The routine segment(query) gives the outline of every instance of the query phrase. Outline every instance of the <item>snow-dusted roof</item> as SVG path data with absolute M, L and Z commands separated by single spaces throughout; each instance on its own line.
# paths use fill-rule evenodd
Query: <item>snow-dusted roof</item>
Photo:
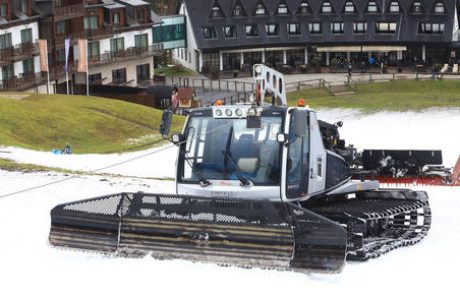
M 120 3 L 115 2 L 112 0 L 103 0 L 101 1 L 105 4 L 104 7 L 108 9 L 122 8 L 126 7 L 126 6 Z
M 138 6 L 149 5 L 149 3 L 142 0 L 117 0 L 119 1 L 132 6 Z

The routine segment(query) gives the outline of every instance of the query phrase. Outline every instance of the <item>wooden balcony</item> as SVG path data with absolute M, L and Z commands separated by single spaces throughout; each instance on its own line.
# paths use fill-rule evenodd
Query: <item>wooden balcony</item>
M 85 5 L 83 1 L 82 3 L 66 6 L 58 7 L 54 7 L 54 21 L 56 22 L 68 19 L 79 17 L 83 17 L 85 14 Z
M 41 84 L 46 83 L 45 75 L 41 73 L 34 73 L 30 74 L 27 74 L 7 80 L 0 80 L 0 90 L 5 91 L 21 91 L 29 89 Z
M 161 54 L 163 49 L 160 43 L 152 46 L 144 47 L 130 47 L 125 50 L 121 50 L 114 52 L 107 52 L 97 56 L 90 56 L 89 59 L 90 65 L 95 66 L 120 61 L 132 60 L 152 56 L 156 56 Z
M 58 35 L 54 37 L 57 47 L 60 48 L 64 47 L 64 42 L 66 38 L 70 38 L 73 45 L 76 44 L 77 40 L 80 39 L 96 40 L 113 37 L 113 26 L 105 26 L 95 29 L 90 29 L 74 32 L 67 34 L 62 35 Z M 52 37 L 48 35 L 44 37 L 49 40 L 49 47 L 52 46 L 51 41 L 50 41 Z
M 84 31 L 84 34 L 87 39 L 92 40 L 96 40 L 100 39 L 109 38 L 113 37 L 114 31 L 112 26 L 105 26 L 95 29 L 88 29 Z
M 39 54 L 38 43 L 34 43 L 30 42 L 31 43 L 24 43 L 1 50 L 0 51 L 0 66 L 11 63 L 12 61 L 16 61 L 29 58 Z

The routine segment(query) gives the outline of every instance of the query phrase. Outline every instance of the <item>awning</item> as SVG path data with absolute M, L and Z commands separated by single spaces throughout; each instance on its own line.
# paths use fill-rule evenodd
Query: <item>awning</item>
M 393 46 L 389 45 L 391 46 L 321 46 L 317 47 L 317 52 L 381 52 L 402 51 L 406 51 L 408 47 L 404 46 Z

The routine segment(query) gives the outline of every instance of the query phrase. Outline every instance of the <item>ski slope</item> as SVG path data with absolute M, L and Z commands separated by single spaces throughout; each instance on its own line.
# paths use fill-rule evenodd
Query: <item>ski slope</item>
M 116 167 L 110 168 L 103 172 L 124 175 L 119 177 L 77 175 L 70 180 L 68 175 L 56 173 L 24 173 L 0 171 L 0 195 L 48 183 L 68 179 L 63 182 L 0 199 L 0 294 L 233 294 L 309 294 L 376 294 L 457 293 L 457 271 L 460 260 L 460 213 L 460 188 L 444 187 L 412 187 L 429 192 L 433 214 L 432 228 L 427 237 L 419 244 L 393 251 L 379 258 L 363 263 L 348 263 L 339 275 L 306 274 L 255 269 L 245 269 L 177 260 L 161 261 L 148 257 L 140 259 L 109 257 L 91 253 L 53 249 L 47 242 L 50 225 L 50 210 L 57 204 L 123 191 L 141 191 L 163 193 L 173 193 L 174 182 L 148 179 L 138 177 L 173 177 L 176 149 L 172 148 L 150 154 L 155 150 L 117 155 L 74 155 L 68 156 L 11 148 L 0 148 L 0 156 L 10 158 L 18 161 L 85 171 L 90 171 L 145 155 L 150 155 Z M 453 166 L 460 152 L 460 134 L 455 131 L 455 126 L 460 126 L 460 110 L 435 110 L 419 113 L 389 113 L 363 114 L 351 111 L 325 110 L 319 113 L 319 117 L 331 121 L 343 120 L 345 124 L 341 131 L 342 136 L 349 142 L 355 143 L 359 148 L 382 148 L 443 149 L 446 166 Z

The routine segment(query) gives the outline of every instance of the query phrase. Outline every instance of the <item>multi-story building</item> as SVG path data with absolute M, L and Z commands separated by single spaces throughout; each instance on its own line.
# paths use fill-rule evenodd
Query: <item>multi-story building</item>
M 38 20 L 40 16 L 33 8 L 32 0 L 0 0 L 0 89 L 26 89 L 35 85 L 36 81 L 40 81 L 41 77 L 39 62 L 37 41 L 39 37 Z
M 23 26 L 15 28 L 26 21 L 25 13 L 20 14 L 18 8 L 13 8 L 12 3 L 25 2 L 30 7 L 27 14 L 32 32 L 31 40 L 35 42 L 38 38 L 47 40 L 48 49 L 49 73 L 51 83 L 58 92 L 67 92 L 67 77 L 68 77 L 70 92 L 82 92 L 86 83 L 86 73 L 77 72 L 78 54 L 77 40 L 82 39 L 88 40 L 89 84 L 97 84 L 136 85 L 152 78 L 153 74 L 153 57 L 161 51 L 161 47 L 153 44 L 153 24 L 149 3 L 141 0 L 23 0 L 19 1 L 0 0 L 0 3 L 8 3 L 4 6 L 0 4 L 2 15 L 4 10 L 9 20 L 14 20 L 15 31 L 11 32 L 10 42 L 4 46 L 0 37 L 0 50 L 5 47 L 20 46 Z M 19 90 L 15 83 L 5 82 L 16 75 L 31 71 L 27 62 L 23 60 L 24 66 L 14 65 L 15 73 L 10 73 L 10 68 L 5 68 L 3 77 L 4 85 L 11 85 L 2 89 Z M 46 73 L 40 73 L 39 64 L 39 58 L 35 56 L 33 70 L 42 78 L 34 81 L 36 85 L 45 85 L 44 77 Z M 66 68 L 66 56 L 65 45 L 66 39 L 70 39 L 70 48 L 68 55 Z M 0 17 L 0 36 L 2 33 L 1 29 L 4 23 Z M 33 45 L 33 54 L 38 54 L 37 47 Z M 13 22 L 7 21 L 6 26 L 13 26 Z
M 223 71 L 249 69 L 252 64 L 261 62 L 273 65 L 286 65 L 295 66 L 307 64 L 314 58 L 324 65 L 330 65 L 333 57 L 360 63 L 370 60 L 380 60 L 390 65 L 403 65 L 445 63 L 456 59 L 456 41 L 458 30 L 459 0 L 182 0 L 178 8 L 178 13 L 186 16 L 187 24 L 187 48 L 175 50 L 177 59 L 186 66 L 201 71 L 213 65 Z

